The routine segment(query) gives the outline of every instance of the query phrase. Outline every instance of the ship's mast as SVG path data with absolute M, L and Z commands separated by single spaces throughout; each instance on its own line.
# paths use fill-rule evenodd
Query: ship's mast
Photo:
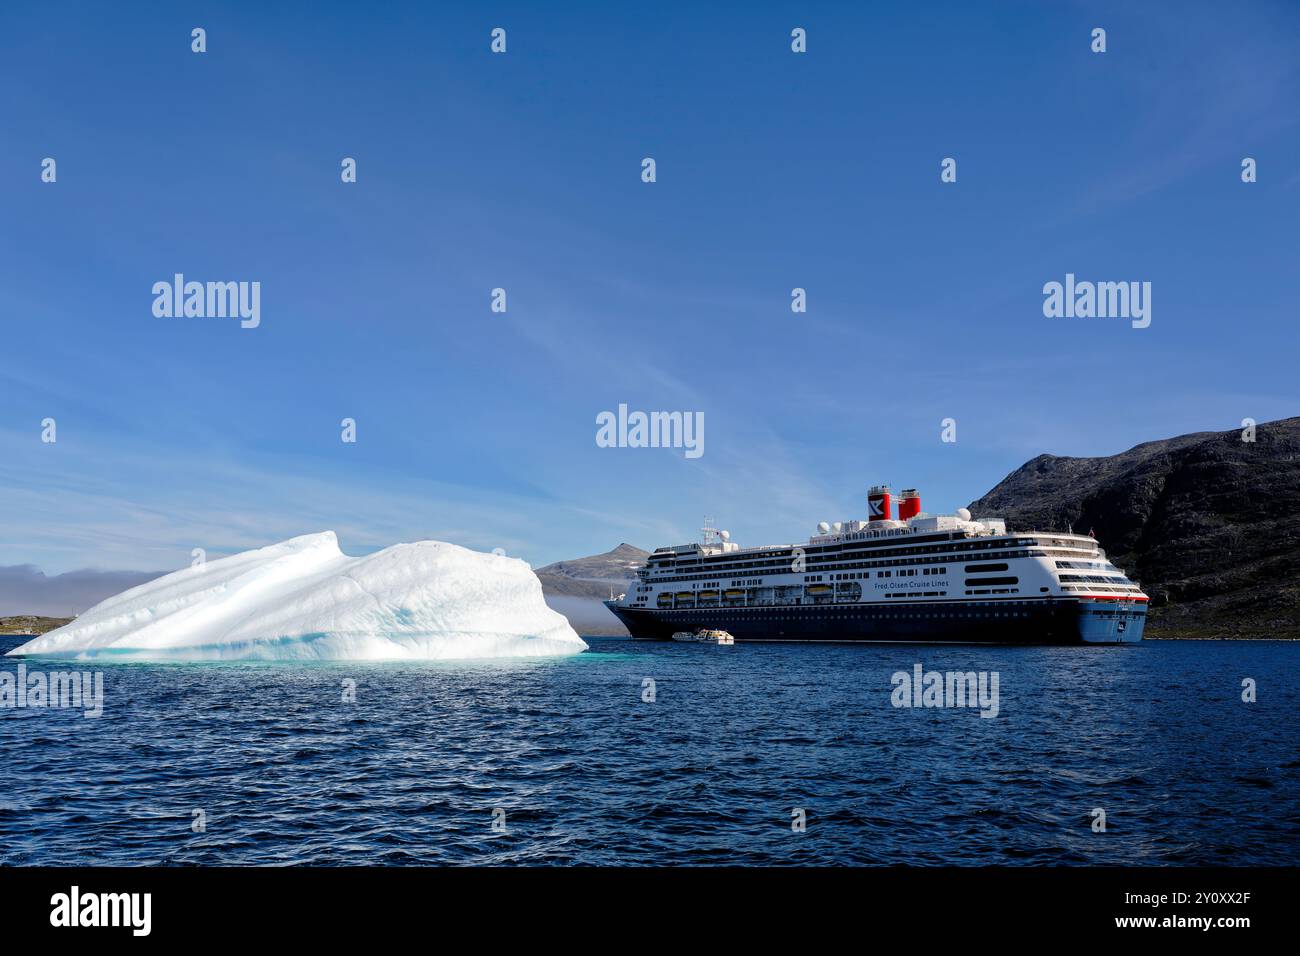
M 714 525 L 714 519 L 707 515 L 704 519 L 704 525 L 701 531 L 703 536 L 702 543 L 707 545 L 718 543 L 718 530 Z

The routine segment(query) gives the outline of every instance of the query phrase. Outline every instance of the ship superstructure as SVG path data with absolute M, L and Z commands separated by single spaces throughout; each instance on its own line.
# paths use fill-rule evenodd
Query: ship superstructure
M 629 592 L 605 603 L 636 638 L 669 640 L 674 632 L 699 628 L 725 629 L 739 641 L 849 641 L 1021 643 L 1132 643 L 1141 639 L 1149 597 L 1111 561 L 1092 535 L 1050 531 L 1008 531 L 1003 518 L 974 517 L 964 508 L 951 515 L 924 515 L 916 489 L 902 490 L 895 519 L 890 488 L 878 485 L 868 491 L 868 519 L 819 524 L 806 544 L 743 548 L 707 522 L 700 542 L 655 549 Z

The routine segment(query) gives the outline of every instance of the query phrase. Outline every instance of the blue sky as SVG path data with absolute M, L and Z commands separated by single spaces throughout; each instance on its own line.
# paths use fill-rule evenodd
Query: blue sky
M 1150 439 L 1296 415 L 1300 154 L 1300 8 L 1293 4 L 949 4 L 635 4 L 492 5 L 172 4 L 6 5 L 0 16 L 0 563 L 64 570 L 182 567 L 196 546 L 213 556 L 331 527 L 351 554 L 422 537 L 504 550 L 538 564 L 631 542 L 647 548 L 691 538 L 707 513 L 744 545 L 804 538 L 816 522 L 864 515 L 867 485 L 918 486 L 930 512 L 963 506 L 1035 454 L 1106 455 Z M 231 320 L 154 318 L 151 286 L 179 271 L 192 279 L 261 281 L 262 326 L 247 331 Z M 1152 282 L 1152 323 L 1043 317 L 1042 285 L 1070 273 L 1095 280 Z M 704 412 L 705 451 L 597 448 L 595 415 L 618 406 Z M 790 313 L 790 289 L 807 288 L 808 314 Z M 508 53 L 489 53 L 489 31 L 507 29 Z M 342 157 L 357 158 L 358 183 L 340 183 Z M 507 289 L 508 313 L 489 311 L 490 289 Z M 1259 182 L 1240 182 L 1242 157 L 1258 160 Z M 190 52 L 192 27 L 207 29 L 208 53 Z M 939 182 L 942 158 L 958 160 L 958 182 Z M 794 26 L 808 30 L 808 53 L 789 51 Z M 58 183 L 40 182 L 40 161 L 57 159 Z M 958 442 L 940 442 L 942 418 L 958 420 Z M 339 441 L 342 418 L 358 421 L 357 443 Z M 1089 51 L 1094 26 L 1107 29 L 1107 53 Z M 40 442 L 43 418 L 57 419 L 58 443 Z M 658 182 L 640 182 L 644 156 L 656 158 Z

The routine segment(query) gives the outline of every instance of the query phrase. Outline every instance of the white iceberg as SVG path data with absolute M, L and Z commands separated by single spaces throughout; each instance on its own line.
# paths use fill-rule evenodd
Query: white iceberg
M 397 545 L 364 557 L 344 556 L 332 531 L 325 531 L 174 572 L 103 601 L 67 625 L 25 643 L 8 654 L 72 659 L 182 661 L 277 660 L 305 661 L 454 659 L 562 655 L 582 652 L 587 646 L 563 617 L 546 606 L 538 578 L 524 561 L 434 541 Z

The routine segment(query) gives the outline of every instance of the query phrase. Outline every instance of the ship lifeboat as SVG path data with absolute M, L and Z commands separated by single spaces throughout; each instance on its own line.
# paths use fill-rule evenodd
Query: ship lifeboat
M 745 593 L 743 589 L 729 589 L 724 592 L 724 597 L 729 600 L 737 600 L 743 598 Z
M 824 584 L 815 584 L 807 587 L 806 590 L 809 595 L 823 595 L 832 593 L 833 589 L 832 586 Z
M 709 643 L 721 645 L 734 645 L 734 638 L 729 632 L 719 629 L 700 629 L 696 634 L 696 640 L 701 643 Z

